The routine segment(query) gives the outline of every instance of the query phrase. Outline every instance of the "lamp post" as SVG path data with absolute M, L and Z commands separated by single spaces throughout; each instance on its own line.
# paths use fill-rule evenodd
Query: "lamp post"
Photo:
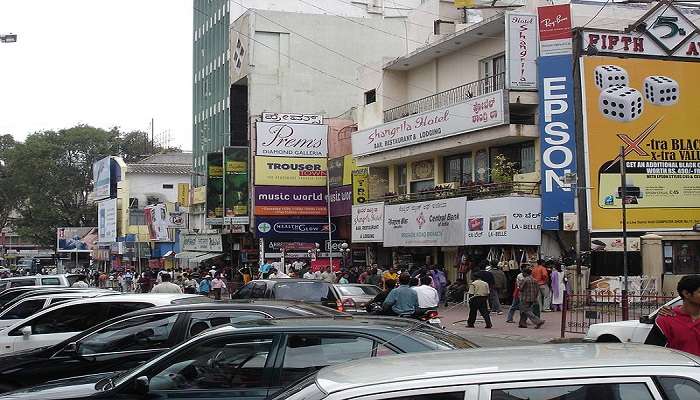
M 346 267 L 346 258 L 349 254 L 351 251 L 348 244 L 345 242 L 340 245 L 340 249 L 342 264 L 344 270 Z

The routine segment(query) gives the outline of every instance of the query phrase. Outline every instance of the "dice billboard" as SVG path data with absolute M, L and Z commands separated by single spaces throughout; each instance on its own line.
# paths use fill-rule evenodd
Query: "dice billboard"
M 643 231 L 652 230 L 687 230 L 700 221 L 700 126 L 697 114 L 700 104 L 700 63 L 644 59 L 590 56 L 583 57 L 581 70 L 584 114 L 584 131 L 588 180 L 590 188 L 588 195 L 589 223 L 593 231 L 621 231 L 621 205 L 624 200 L 627 208 L 627 225 L 629 230 Z M 625 148 L 627 178 L 626 197 L 621 197 L 619 156 L 621 145 Z

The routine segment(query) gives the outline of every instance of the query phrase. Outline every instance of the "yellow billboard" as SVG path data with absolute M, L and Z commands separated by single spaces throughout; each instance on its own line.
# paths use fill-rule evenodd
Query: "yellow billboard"
M 255 185 L 305 186 L 326 186 L 327 170 L 327 158 L 297 158 L 275 157 L 255 156 Z
M 206 186 L 199 186 L 201 187 L 197 187 L 193 188 L 192 203 L 190 203 L 194 205 L 199 204 L 204 204 L 206 201 Z
M 343 167 L 343 172 L 342 185 L 352 185 L 352 175 L 353 171 L 357 168 L 355 160 L 351 154 L 344 156 Z
M 190 187 L 188 183 L 178 183 L 178 202 L 179 202 L 181 206 L 188 207 L 190 203 L 190 192 L 189 187 Z
M 643 231 L 652 230 L 692 229 L 693 225 L 700 222 L 700 125 L 695 114 L 700 110 L 700 63 L 612 57 L 584 57 L 581 70 L 584 95 L 584 125 L 588 186 L 589 223 L 593 231 L 621 231 L 621 205 L 624 200 L 627 208 L 627 226 L 629 230 Z M 620 176 L 620 149 L 624 145 L 626 174 L 626 196 L 623 200 Z

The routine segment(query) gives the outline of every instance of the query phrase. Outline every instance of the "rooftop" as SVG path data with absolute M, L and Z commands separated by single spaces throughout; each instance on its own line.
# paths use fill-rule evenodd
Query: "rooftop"
M 191 152 L 171 152 L 165 153 L 151 155 L 136 163 L 137 164 L 172 164 L 191 165 L 192 163 L 193 157 Z
M 167 153 L 155 154 L 147 157 L 139 162 L 127 164 L 127 174 L 155 174 L 178 175 L 190 175 L 192 172 L 192 165 L 193 157 L 191 152 L 171 152 Z

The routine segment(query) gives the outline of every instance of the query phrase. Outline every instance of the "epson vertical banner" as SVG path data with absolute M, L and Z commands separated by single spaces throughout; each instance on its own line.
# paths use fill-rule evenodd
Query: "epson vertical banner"
M 571 42 L 571 20 L 570 5 L 562 5 L 538 7 L 538 18 L 540 42 L 540 55 L 538 59 L 539 123 L 540 130 L 541 168 L 542 230 L 560 230 L 560 213 L 575 211 L 574 196 L 571 186 L 563 183 L 563 176 L 567 173 L 576 173 L 576 146 L 575 142 L 573 60 Z

